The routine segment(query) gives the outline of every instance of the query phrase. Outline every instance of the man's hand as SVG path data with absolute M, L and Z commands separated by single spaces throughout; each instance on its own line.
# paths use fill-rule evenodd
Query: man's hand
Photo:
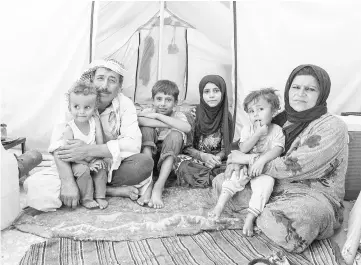
M 262 125 L 260 121 L 257 121 L 255 124 L 255 132 L 258 136 L 262 137 L 260 136 L 266 136 L 268 132 L 268 125 Z
M 221 164 L 221 160 L 219 156 L 214 155 L 206 153 L 202 153 L 201 156 L 202 161 L 204 162 L 207 167 L 212 169 L 216 166 Z
M 88 155 L 87 152 L 87 146 L 83 141 L 79 140 L 67 140 L 67 144 L 59 148 L 57 152 L 59 158 L 64 161 L 67 162 L 73 162 L 86 159 Z
M 140 112 L 138 115 L 138 117 L 144 117 L 152 119 L 158 119 L 159 113 L 146 112 L 144 113 Z
M 259 157 L 259 159 L 255 161 L 251 168 L 249 168 L 249 170 L 248 174 L 252 177 L 256 177 L 262 174 L 264 166 L 265 166 L 265 162 L 260 159 Z
M 80 196 L 78 187 L 74 181 L 70 182 L 66 182 L 62 181 L 61 186 L 60 195 L 60 199 L 63 203 L 65 205 L 72 208 L 76 208 L 79 203 Z
M 89 163 L 89 167 L 91 171 L 99 172 L 98 171 L 98 170 L 103 169 L 107 170 L 107 166 L 105 162 L 101 159 L 97 159 Z

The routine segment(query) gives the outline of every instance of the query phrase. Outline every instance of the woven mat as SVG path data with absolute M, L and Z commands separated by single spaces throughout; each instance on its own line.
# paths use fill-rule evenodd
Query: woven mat
M 336 259 L 329 240 L 315 241 L 303 254 L 294 254 L 283 252 L 281 248 L 276 246 L 262 234 L 249 238 L 243 236 L 241 230 L 221 230 L 223 231 L 205 232 L 194 235 L 171 237 L 133 241 L 123 241 L 119 242 L 109 241 L 80 241 L 64 238 L 56 238 L 40 243 L 32 245 L 21 261 L 19 265 L 52 265 L 65 264 L 69 265 L 92 264 L 112 265 L 117 264 L 158 264 L 170 265 L 174 264 L 195 265 L 204 265 L 260 264 L 285 265 L 335 265 L 339 264 Z M 248 263 L 256 259 L 264 259 L 266 263 Z
M 242 228 L 247 206 L 236 209 L 226 210 L 224 217 L 221 222 L 217 223 L 207 218 L 208 212 L 215 204 L 211 190 L 207 189 L 196 189 L 174 188 L 167 188 L 164 193 L 165 207 L 162 209 L 155 209 L 147 207 L 142 207 L 130 199 L 120 198 L 109 198 L 109 204 L 108 208 L 103 210 L 97 209 L 93 210 L 89 210 L 83 207 L 79 207 L 74 210 L 64 207 L 54 212 L 42 213 L 34 215 L 24 212 L 20 218 L 14 224 L 17 229 L 21 231 L 35 234 L 46 238 L 59 237 L 64 237 L 81 240 L 109 240 L 113 241 L 134 240 L 182 235 L 189 235 L 198 233 L 205 230 L 220 230 L 228 228 L 233 229 Z
M 221 222 L 215 222 L 207 218 L 208 212 L 215 204 L 214 197 L 210 189 L 189 189 L 172 187 L 165 190 L 164 195 L 166 206 L 162 209 L 153 209 L 146 207 L 142 207 L 129 199 L 119 198 L 109 198 L 109 208 L 102 210 L 90 210 L 80 207 L 74 210 L 62 208 L 54 212 L 35 214 L 24 214 L 15 222 L 15 227 L 19 230 L 50 238 L 48 241 L 33 245 L 23 258 L 21 264 L 156 264 L 246 264 L 250 261 L 257 258 L 265 258 L 274 262 L 269 264 L 285 265 L 290 264 L 300 265 L 309 264 L 336 265 L 339 254 L 329 240 L 316 241 L 302 254 L 292 254 L 284 252 L 259 231 L 252 238 L 242 236 L 243 219 L 247 213 L 247 205 L 235 205 L 231 202 L 225 212 Z

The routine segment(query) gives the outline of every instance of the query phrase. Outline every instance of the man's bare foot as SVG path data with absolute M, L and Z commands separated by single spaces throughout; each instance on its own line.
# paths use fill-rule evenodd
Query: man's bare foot
M 139 194 L 139 190 L 136 187 L 132 186 L 123 186 L 117 187 L 107 186 L 106 191 L 106 195 L 113 197 L 128 197 L 132 200 L 134 200 L 138 199 Z
M 155 184 L 152 191 L 151 198 L 148 204 L 149 207 L 153 207 L 154 208 L 159 209 L 164 207 L 164 203 L 162 199 L 162 196 L 163 188 L 161 185 L 157 185 L 157 183 L 155 183 Z
M 243 234 L 247 236 L 253 236 L 254 228 L 254 220 L 257 218 L 252 213 L 248 213 L 245 220 L 243 228 Z
M 84 200 L 79 203 L 86 208 L 91 209 L 95 208 L 99 206 L 97 202 L 93 200 Z
M 108 207 L 108 201 L 106 199 L 102 198 L 97 198 L 95 199 L 98 204 L 100 209 L 104 209 Z
M 220 217 L 223 211 L 223 207 L 221 207 L 217 204 L 214 208 L 213 210 L 208 213 L 208 217 L 212 219 L 218 220 Z
M 152 180 L 151 182 L 147 188 L 145 192 L 137 201 L 137 202 L 139 205 L 143 206 L 149 203 L 152 193 L 153 187 L 154 185 Z

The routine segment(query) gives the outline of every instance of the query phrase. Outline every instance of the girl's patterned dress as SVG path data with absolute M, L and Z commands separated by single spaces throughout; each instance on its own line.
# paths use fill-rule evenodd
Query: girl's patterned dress
M 177 184 L 181 186 L 188 187 L 203 188 L 211 186 L 212 181 L 215 176 L 225 171 L 226 165 L 224 161 L 221 166 L 218 166 L 212 169 L 205 166 L 204 162 L 196 158 L 192 151 L 195 149 L 202 152 L 211 154 L 215 155 L 223 150 L 224 150 L 221 127 L 216 132 L 212 134 L 207 136 L 201 135 L 198 142 L 196 143 L 194 147 L 188 147 L 184 148 L 183 153 L 185 154 L 178 155 L 175 161 L 174 167 L 177 178 Z

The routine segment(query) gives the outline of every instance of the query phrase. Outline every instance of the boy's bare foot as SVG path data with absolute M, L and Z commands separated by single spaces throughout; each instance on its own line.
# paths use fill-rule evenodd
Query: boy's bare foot
M 253 236 L 254 228 L 254 221 L 256 217 L 252 213 L 248 213 L 245 220 L 243 228 L 243 234 L 247 236 Z
M 95 199 L 98 204 L 100 209 L 104 209 L 108 207 L 108 201 L 106 199 L 102 198 L 98 198 L 96 199 Z
M 91 209 L 95 208 L 99 206 L 97 202 L 93 200 L 82 200 L 80 204 L 86 208 Z
M 212 219 L 218 220 L 220 217 L 223 211 L 223 208 L 217 205 L 216 205 L 214 209 L 208 213 L 208 217 Z
M 144 205 L 149 203 L 152 193 L 153 187 L 153 182 L 152 180 L 145 192 L 137 201 L 138 204 L 142 206 L 144 206 Z
M 164 203 L 162 199 L 163 186 L 159 185 L 158 186 L 156 182 L 152 191 L 151 198 L 148 204 L 149 207 L 153 207 L 154 208 L 159 209 L 164 207 Z
M 113 197 L 128 197 L 132 200 L 134 200 L 138 199 L 139 194 L 139 190 L 136 187 L 132 186 L 123 186 L 117 187 L 107 186 L 106 191 L 106 195 Z

